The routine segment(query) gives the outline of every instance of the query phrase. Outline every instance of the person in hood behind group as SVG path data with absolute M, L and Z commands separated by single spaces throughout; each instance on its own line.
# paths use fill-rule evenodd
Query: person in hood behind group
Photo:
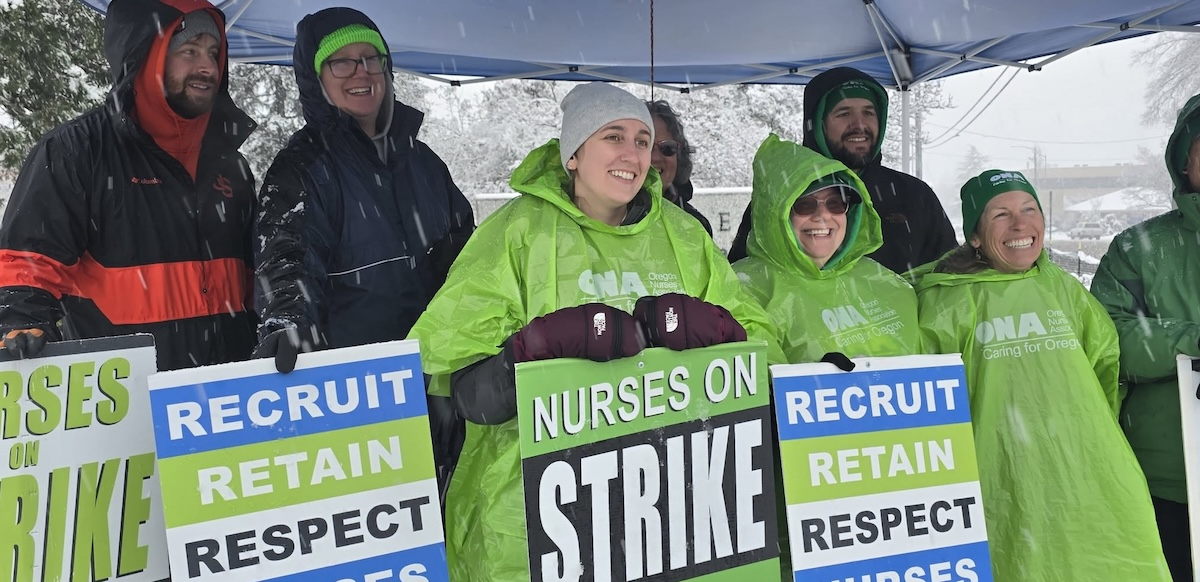
M 293 63 L 306 125 L 294 134 L 272 164 L 264 180 L 256 222 L 255 255 L 261 323 L 255 357 L 274 357 L 279 372 L 292 371 L 299 351 L 354 346 L 404 338 L 444 281 L 450 266 L 475 227 L 471 206 L 456 186 L 444 162 L 417 137 L 424 114 L 394 99 L 388 48 L 376 25 L 365 14 L 349 8 L 329 8 L 304 17 L 297 26 Z M 451 468 L 463 432 L 446 398 L 430 398 L 429 410 L 439 475 L 444 479 Z
M 915 271 L 923 349 L 932 353 L 963 354 L 987 536 L 995 581 L 1152 582 L 1169 580 L 1145 478 L 1116 420 L 1122 403 L 1118 383 L 1118 337 L 1109 315 L 1076 279 L 1051 262 L 1044 251 L 1044 219 L 1034 187 L 1018 172 L 988 170 L 962 186 L 963 228 L 968 242 L 938 261 Z
M 663 198 L 681 208 L 700 222 L 707 232 L 712 236 L 712 227 L 708 219 L 690 203 L 693 196 L 693 187 L 691 183 L 693 148 L 687 139 L 678 115 L 665 100 L 646 101 L 654 122 L 655 143 L 651 147 L 651 165 L 659 172 L 663 187 Z
M 880 220 L 861 180 L 842 164 L 773 134 L 758 148 L 753 165 L 753 222 L 748 245 L 749 256 L 732 266 L 751 294 L 759 300 L 779 330 L 778 340 L 789 363 L 819 362 L 829 352 L 840 352 L 847 356 L 899 356 L 919 353 L 916 295 L 910 283 L 866 256 L 881 244 Z M 854 310 L 857 323 L 830 324 L 823 315 L 835 309 Z
M 1097 270 L 1090 289 L 1111 315 L 1121 340 L 1121 373 L 1129 388 L 1120 422 L 1144 470 L 1152 495 L 1166 559 L 1175 581 L 1192 581 L 1192 571 L 1186 483 L 1176 361 L 1177 353 L 1200 358 L 1200 157 L 1200 94 L 1191 98 L 1179 112 L 1178 121 L 1166 149 L 1166 166 L 1174 184 L 1173 196 L 1176 209 L 1132 227 L 1114 237 Z
M 529 580 L 516 405 L 515 362 L 578 357 L 602 362 L 635 355 L 648 345 L 685 349 L 747 339 L 768 341 L 768 361 L 782 361 L 765 313 L 743 290 L 728 263 L 699 223 L 662 199 L 660 178 L 650 167 L 654 125 L 646 105 L 628 92 L 602 82 L 575 86 L 562 101 L 562 135 L 530 153 L 513 173 L 509 185 L 521 195 L 485 219 L 456 262 L 446 283 L 414 328 L 411 335 L 432 348 L 422 352 L 423 369 L 433 376 L 432 391 L 451 395 L 458 411 L 468 420 L 466 441 L 446 501 L 446 540 L 452 580 Z M 679 319 L 660 324 L 671 309 Z M 613 277 L 622 284 L 617 289 L 604 284 Z
M 895 272 L 902 274 L 911 269 L 937 259 L 957 245 L 954 231 L 939 200 L 930 187 L 918 178 L 882 165 L 880 153 L 887 124 L 888 97 L 883 87 L 865 73 L 849 67 L 838 67 L 815 76 L 804 90 L 804 128 L 803 145 L 827 157 L 840 161 L 857 174 L 867 187 L 873 205 L 881 220 L 883 244 L 867 256 Z M 748 205 L 729 253 L 730 262 L 746 257 L 752 212 Z
M 224 15 L 204 0 L 113 0 L 104 21 L 104 43 L 113 83 L 105 104 L 50 131 L 31 151 L 19 173 L 0 228 L 0 331 L 6 351 L 21 356 L 37 356 L 47 340 L 89 338 L 142 332 L 154 334 L 160 371 L 246 359 L 254 346 L 253 317 L 249 307 L 251 284 L 250 230 L 254 201 L 254 181 L 246 161 L 237 151 L 256 125 L 229 98 Z

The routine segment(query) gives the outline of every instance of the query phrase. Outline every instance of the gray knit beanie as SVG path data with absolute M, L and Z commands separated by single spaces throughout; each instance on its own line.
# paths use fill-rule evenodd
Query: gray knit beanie
M 211 34 L 219 43 L 223 38 L 209 10 L 203 9 L 191 12 L 185 15 L 179 29 L 173 35 L 168 46 L 168 53 L 173 53 L 191 39 L 201 34 Z
M 563 167 L 566 168 L 567 162 L 590 136 L 610 122 L 623 119 L 633 119 L 642 121 L 649 129 L 653 143 L 654 124 L 648 109 L 643 101 L 626 91 L 606 82 L 592 82 L 587 84 L 576 86 L 562 100 L 563 119 L 561 125 L 560 144 L 560 154 Z

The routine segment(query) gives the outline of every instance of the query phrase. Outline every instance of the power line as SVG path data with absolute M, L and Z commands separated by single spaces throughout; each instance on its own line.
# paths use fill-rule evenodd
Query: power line
M 974 117 L 968 122 L 952 136 L 939 144 L 931 144 L 924 149 L 932 149 L 944 145 L 955 138 L 975 121 L 1003 92 L 1007 87 L 1016 77 L 1021 72 L 1018 68 L 1009 79 L 1005 83 Z
M 1058 145 L 1099 145 L 1136 142 L 1163 139 L 1171 136 L 1169 134 L 1139 138 L 1099 141 L 1064 141 L 1038 140 L 1027 138 L 1016 138 L 963 130 L 959 130 L 959 132 L 977 136 L 1016 142 Z M 946 127 L 940 124 L 932 123 L 927 121 L 924 123 L 937 127 Z
M 974 104 L 973 104 L 965 111 L 961 117 L 948 127 L 944 133 L 928 142 L 931 143 L 940 140 L 953 130 L 953 128 L 965 119 L 971 112 L 983 99 L 1003 76 L 1005 71 L 1002 67 L 1000 73 L 993 81 L 991 85 L 981 94 Z

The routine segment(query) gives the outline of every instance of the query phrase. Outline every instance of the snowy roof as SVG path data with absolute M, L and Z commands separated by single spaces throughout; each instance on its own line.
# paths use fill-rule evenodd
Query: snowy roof
M 1139 210 L 1165 211 L 1171 207 L 1165 202 L 1170 199 L 1170 194 L 1149 188 L 1141 187 L 1129 187 L 1074 204 L 1066 208 L 1067 211 L 1086 212 L 1107 212 Z

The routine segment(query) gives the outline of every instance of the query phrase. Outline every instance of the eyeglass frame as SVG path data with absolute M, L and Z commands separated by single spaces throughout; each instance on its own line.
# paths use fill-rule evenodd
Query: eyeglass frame
M 682 147 L 678 141 L 674 140 L 665 140 L 652 144 L 653 150 L 657 150 L 663 157 L 674 157 L 681 151 Z M 664 146 L 672 150 L 669 154 L 663 150 Z
M 331 74 L 334 78 L 343 79 L 351 78 L 356 75 L 360 65 L 366 71 L 368 75 L 382 75 L 387 69 L 387 65 L 390 61 L 389 55 L 383 54 L 354 58 L 328 59 L 323 64 L 328 66 Z M 355 63 L 353 70 L 347 75 L 343 76 L 339 75 L 334 69 L 334 63 L 344 63 L 351 62 Z M 367 64 L 367 60 L 374 60 L 380 63 L 380 72 L 372 72 Z
M 810 216 L 817 213 L 821 206 L 824 206 L 829 213 L 835 215 L 839 215 L 846 214 L 852 204 L 852 200 L 846 193 L 844 187 L 834 187 L 838 192 L 837 198 L 820 199 L 813 196 L 819 192 L 832 188 L 823 188 L 814 192 L 800 196 L 792 203 L 791 212 L 798 216 Z M 805 199 L 815 201 L 807 212 L 802 212 L 797 208 Z M 841 203 L 842 207 L 839 211 L 830 206 L 830 202 Z M 804 206 L 809 206 L 806 202 Z

